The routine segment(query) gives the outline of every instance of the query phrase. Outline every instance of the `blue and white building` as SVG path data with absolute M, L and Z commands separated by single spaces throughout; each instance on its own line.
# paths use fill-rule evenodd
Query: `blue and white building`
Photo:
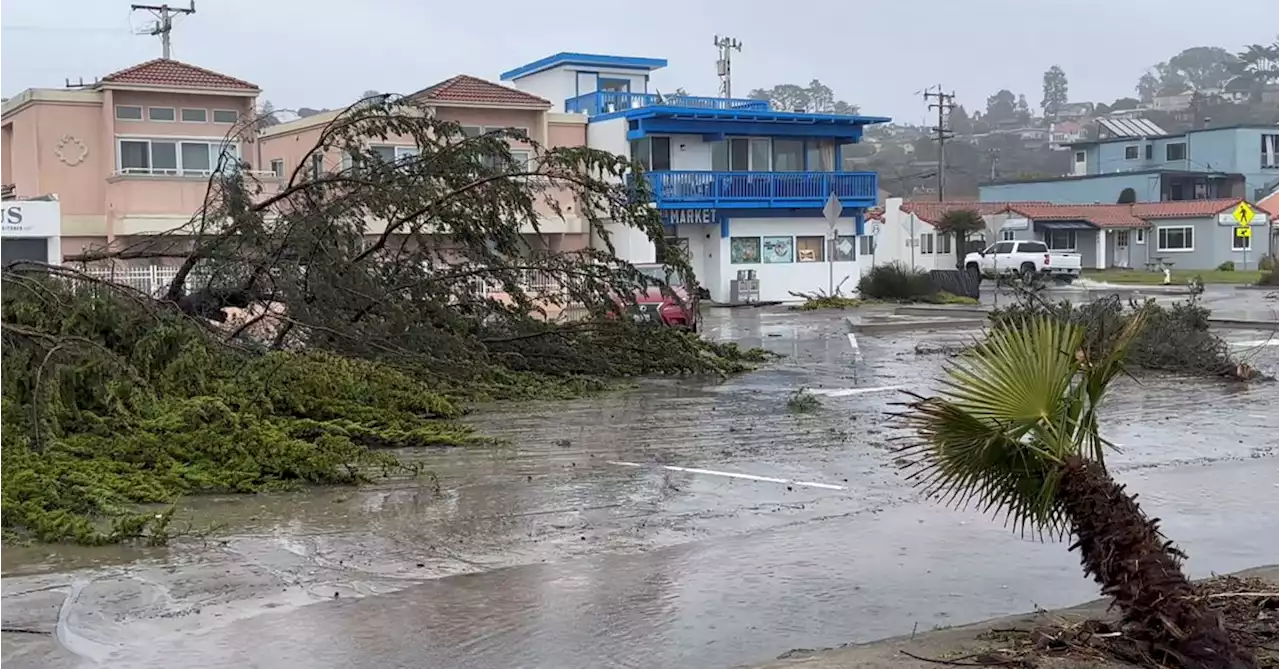
M 866 125 L 889 122 L 890 118 L 781 111 L 760 100 L 663 94 L 653 84 L 650 74 L 668 65 L 664 59 L 561 53 L 507 71 L 500 76 L 519 89 L 563 105 L 564 113 L 585 117 L 589 147 L 632 156 L 646 167 L 656 206 L 665 216 L 669 236 L 686 246 L 696 275 L 715 301 L 728 301 L 730 284 L 740 270 L 755 270 L 761 300 L 795 301 L 791 293 L 824 290 L 848 276 L 845 289 L 849 292 L 871 260 L 859 258 L 857 236 L 863 235 L 866 210 L 876 204 L 878 189 L 876 173 L 841 171 L 843 147 L 861 140 Z M 654 262 L 654 247 L 642 234 L 620 226 L 610 232 L 618 255 L 633 263 Z M 843 208 L 833 231 L 821 212 L 833 193 Z

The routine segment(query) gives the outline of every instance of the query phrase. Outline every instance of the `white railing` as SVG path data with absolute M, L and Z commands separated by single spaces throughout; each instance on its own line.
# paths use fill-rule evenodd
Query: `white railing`
M 165 177 L 192 178 L 207 179 L 213 174 L 211 170 L 153 168 L 122 168 L 113 172 L 113 176 L 142 176 Z M 244 174 L 258 178 L 276 179 L 281 176 L 270 170 L 247 170 L 239 170 Z

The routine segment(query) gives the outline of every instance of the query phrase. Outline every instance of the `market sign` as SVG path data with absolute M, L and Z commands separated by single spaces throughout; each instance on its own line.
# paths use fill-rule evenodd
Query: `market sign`
M 664 225 L 670 226 L 679 225 L 709 225 L 718 223 L 717 209 L 679 209 L 662 212 Z
M 38 238 L 57 237 L 60 233 L 60 203 L 56 201 L 5 201 L 0 216 L 0 234 L 5 237 L 24 238 Z

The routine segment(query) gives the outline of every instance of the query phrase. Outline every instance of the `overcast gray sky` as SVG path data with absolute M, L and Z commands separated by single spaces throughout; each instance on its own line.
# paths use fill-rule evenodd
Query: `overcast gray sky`
M 1234 51 L 1246 43 L 1275 40 L 1280 19 L 1276 0 L 1250 0 L 1212 5 L 1199 0 L 1075 0 L 1063 3 L 1040 0 L 893 0 L 882 2 L 859 0 L 656 0 L 610 2 L 495 0 L 197 0 L 197 14 L 179 19 L 174 35 L 174 58 L 255 82 L 277 108 L 332 107 L 351 102 L 365 89 L 407 93 L 461 72 L 495 80 L 500 72 L 558 51 L 667 58 L 671 64 L 653 76 L 659 91 L 683 86 L 696 95 L 716 92 L 714 34 L 731 35 L 745 43 L 743 51 L 734 55 L 734 90 L 743 94 L 752 88 L 819 79 L 865 112 L 918 124 L 927 112 L 918 93 L 937 82 L 954 91 L 967 109 L 982 108 L 988 95 L 1003 87 L 1026 95 L 1033 108 L 1040 102 L 1042 73 L 1058 63 L 1068 74 L 1071 101 L 1109 101 L 1130 94 L 1143 69 L 1193 45 L 1219 45 Z M 0 87 L 6 97 L 30 87 L 61 87 L 65 78 L 92 78 L 161 55 L 159 38 L 130 34 L 146 25 L 151 16 L 114 0 L 3 0 Z

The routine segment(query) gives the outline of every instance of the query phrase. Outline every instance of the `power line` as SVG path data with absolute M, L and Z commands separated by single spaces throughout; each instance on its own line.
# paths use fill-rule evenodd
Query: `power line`
M 936 109 L 938 113 L 938 124 L 931 129 L 935 134 L 938 145 L 938 198 L 940 202 L 945 201 L 945 141 L 955 135 L 947 127 L 947 122 L 950 111 L 956 107 L 954 93 L 945 93 L 940 83 L 935 90 L 928 89 L 922 94 L 930 110 Z M 937 102 L 929 102 L 935 98 Z
M 147 34 L 161 37 L 163 58 L 168 61 L 171 56 L 171 40 L 170 36 L 173 28 L 173 18 L 178 15 L 190 15 L 196 12 L 194 0 L 190 0 L 189 8 L 171 7 L 167 4 L 157 5 L 147 5 L 135 4 L 131 5 L 131 11 L 148 11 L 157 17 L 157 21 Z

